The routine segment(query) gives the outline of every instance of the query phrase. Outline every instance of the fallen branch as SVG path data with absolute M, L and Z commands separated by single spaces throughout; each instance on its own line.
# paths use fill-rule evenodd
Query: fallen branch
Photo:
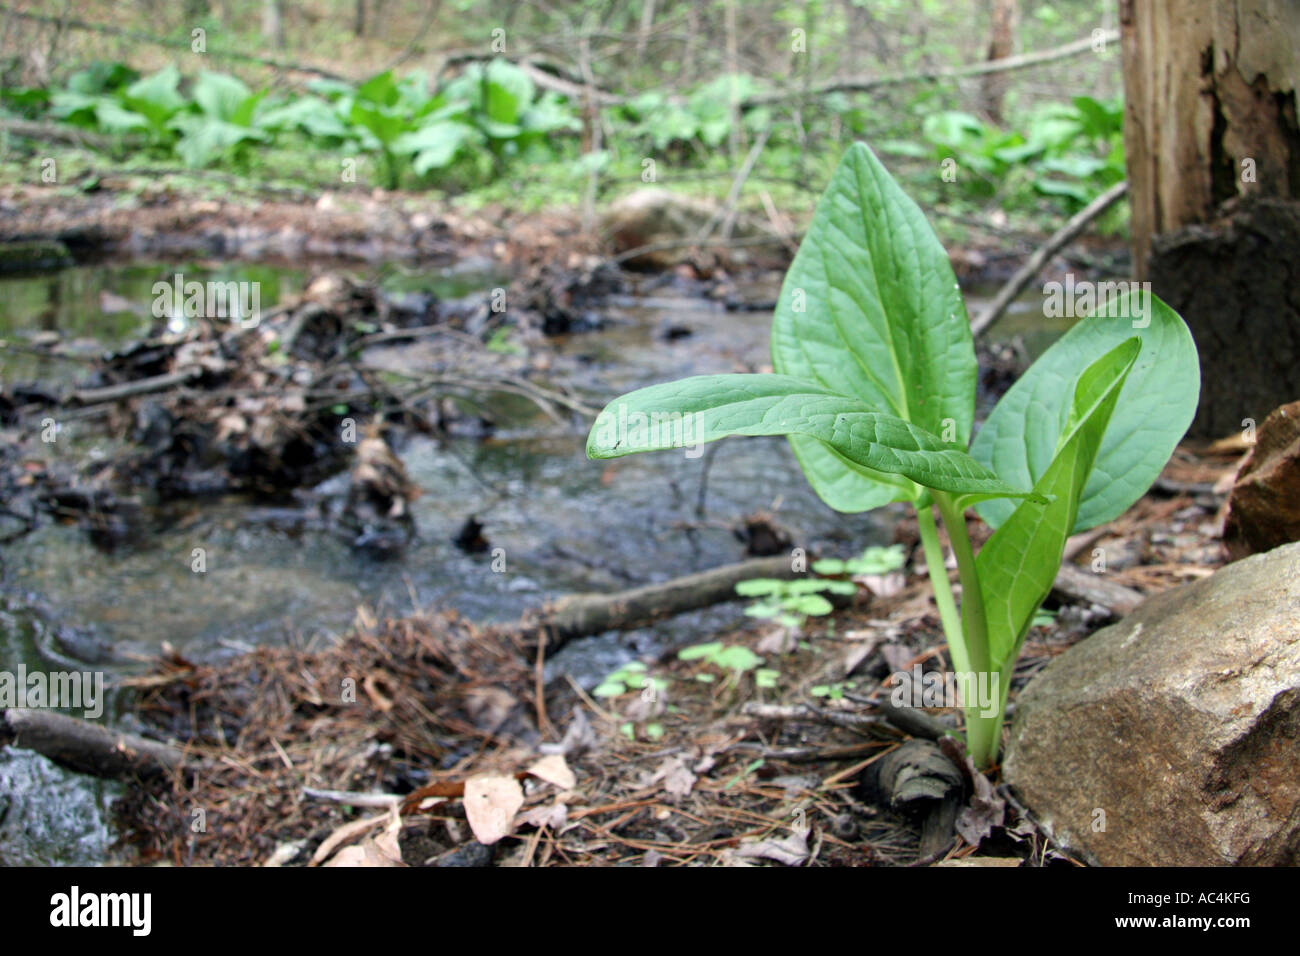
M 14 119 L 4 119 L 0 126 L 6 133 L 31 139 L 62 142 L 71 144 L 88 146 L 97 150 L 108 150 L 113 144 L 110 139 L 74 126 Z
M 187 383 L 201 376 L 204 371 L 195 365 L 178 371 L 99 388 L 83 389 L 73 392 L 69 399 L 69 403 L 83 406 L 110 402 L 164 390 Z
M 745 183 L 749 177 L 772 131 L 772 126 L 766 126 L 750 149 L 734 178 L 722 210 L 700 231 L 699 238 L 707 238 L 720 223 L 719 236 L 725 240 L 730 240 L 737 216 L 739 200 Z
M 972 335 L 979 336 L 990 326 L 1039 272 L 1053 255 L 1082 232 L 1087 225 L 1127 193 L 1127 181 L 1121 181 L 1104 192 L 1073 217 L 1044 243 L 999 291 L 993 300 L 971 323 Z
M 145 33 L 68 17 L 52 16 L 17 10 L 7 6 L 0 6 L 0 12 L 14 17 L 67 29 L 68 28 L 119 37 L 156 46 L 193 52 L 192 40 L 167 40 Z M 341 75 L 315 66 L 281 61 L 250 54 L 221 49 L 207 49 L 204 56 L 253 63 L 283 71 L 306 73 L 328 79 L 345 80 Z
M 186 757 L 176 748 L 127 733 L 113 731 L 101 726 L 50 711 L 26 709 L 7 709 L 0 713 L 0 743 L 34 751 L 72 770 L 101 777 L 121 778 L 176 773 L 182 766 Z
M 833 725 L 851 729 L 866 729 L 886 723 L 914 737 L 936 741 L 947 735 L 955 735 L 957 731 L 920 709 L 897 706 L 887 697 L 882 700 L 868 700 L 867 704 L 878 709 L 879 713 L 873 715 L 816 708 L 810 705 L 770 705 L 751 702 L 744 705 L 742 712 L 745 716 L 766 720 L 783 720 L 806 721 Z
M 734 590 L 737 583 L 754 578 L 796 578 L 789 556 L 754 559 L 676 578 L 663 583 L 645 586 L 612 594 L 578 594 L 565 597 L 541 612 L 540 619 L 530 624 L 522 637 L 530 655 L 534 654 L 542 635 L 547 637 L 547 654 L 553 653 L 571 640 L 610 631 L 640 627 L 659 619 L 725 602 L 740 599 Z
M 881 87 L 916 82 L 930 82 L 1018 70 L 1079 55 L 1093 50 L 1096 44 L 1110 44 L 1119 42 L 1119 32 L 1112 29 L 1095 38 L 1085 38 L 1056 48 L 953 68 L 938 68 L 917 73 L 851 78 L 836 80 L 797 90 L 753 95 L 742 100 L 741 105 L 745 108 L 791 100 L 817 97 L 836 92 L 867 92 Z

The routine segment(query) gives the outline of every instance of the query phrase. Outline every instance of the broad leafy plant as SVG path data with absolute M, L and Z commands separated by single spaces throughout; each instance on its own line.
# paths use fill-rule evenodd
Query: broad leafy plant
M 553 135 L 582 128 L 572 104 L 554 92 L 540 92 L 524 70 L 503 59 L 470 66 L 434 94 L 420 73 L 399 77 L 387 70 L 356 86 L 339 80 L 314 80 L 306 93 L 270 94 L 267 90 L 253 91 L 235 76 L 205 71 L 189 81 L 171 65 L 143 78 L 123 64 L 97 62 L 70 77 L 66 89 L 54 91 L 38 88 L 0 89 L 0 108 L 35 118 L 43 115 L 101 133 L 125 147 L 144 145 L 161 154 L 172 152 L 193 169 L 243 159 L 252 144 L 310 145 L 327 150 L 376 155 L 385 185 L 396 189 L 408 169 L 421 178 L 462 165 L 473 175 L 502 171 L 508 161 L 549 157 Z
M 972 442 L 977 366 L 968 319 L 948 257 L 918 207 L 906 196 L 869 148 L 860 143 L 850 147 L 833 177 L 784 283 L 772 330 L 773 374 L 701 376 L 644 388 L 615 400 L 598 417 L 586 444 L 589 458 L 601 459 L 746 435 L 786 435 L 810 485 L 831 508 L 852 514 L 899 501 L 915 507 L 928 570 L 955 670 L 963 687 L 990 686 L 999 694 L 996 715 L 982 715 L 972 692 L 966 696 L 966 744 L 978 766 L 996 760 L 1010 679 L 1024 639 L 1054 581 L 1068 536 L 1116 517 L 1152 484 L 1192 419 L 1200 389 L 1196 348 L 1182 319 L 1157 298 L 1135 287 L 1082 320 L 1049 349 L 1007 393 Z M 949 580 L 934 514 L 936 509 L 947 530 L 962 586 L 959 612 Z M 995 531 L 976 555 L 967 529 L 966 511 L 972 507 Z

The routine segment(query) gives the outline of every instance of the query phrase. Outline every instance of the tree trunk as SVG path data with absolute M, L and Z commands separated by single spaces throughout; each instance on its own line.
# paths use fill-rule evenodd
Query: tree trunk
M 1296 93 L 1300 70 L 1300 16 L 1292 0 L 1120 0 L 1120 15 L 1125 100 L 1125 141 L 1130 191 L 1134 261 L 1138 279 L 1146 277 L 1152 238 L 1184 226 L 1209 222 L 1223 201 L 1252 192 L 1289 199 L 1300 199 L 1300 134 L 1297 130 Z
M 283 18 L 283 0 L 265 0 L 263 11 L 263 21 L 262 32 L 267 43 L 277 49 L 284 49 L 286 45 Z
M 649 38 L 653 28 L 655 13 L 655 0 L 642 0 L 642 10 L 636 46 L 636 54 L 638 63 L 643 62 L 647 49 Z
M 1125 140 L 1131 208 L 1131 228 L 1135 275 L 1184 317 L 1197 343 L 1201 367 L 1201 401 L 1190 435 L 1217 438 L 1261 421 L 1275 408 L 1300 396 L 1300 300 L 1294 293 L 1300 254 L 1300 128 L 1297 124 L 1297 87 L 1300 80 L 1300 17 L 1294 0 L 1121 0 L 1120 12 L 1125 98 Z
M 1007 58 L 1013 54 L 1018 23 L 1018 0 L 993 0 L 990 39 L 987 58 L 990 62 Z M 1002 107 L 1008 84 L 1008 75 L 1004 73 L 988 73 L 981 81 L 982 109 L 990 120 L 999 125 L 1003 125 Z

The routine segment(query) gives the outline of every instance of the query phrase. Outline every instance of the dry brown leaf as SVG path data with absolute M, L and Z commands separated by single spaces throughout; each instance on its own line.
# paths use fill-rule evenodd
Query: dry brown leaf
M 906 582 L 905 576 L 900 572 L 896 571 L 881 575 L 863 575 L 854 577 L 853 580 L 865 586 L 879 597 L 891 597 L 899 593 L 904 589 Z
M 646 786 L 662 784 L 664 791 L 673 796 L 684 797 L 690 793 L 697 779 L 680 756 L 670 756 L 665 759 L 654 772 L 645 781 Z
M 534 827 L 539 829 L 546 826 L 557 831 L 568 821 L 568 810 L 567 805 L 557 801 L 556 803 L 539 805 L 519 815 L 516 822 Z
M 576 785 L 576 777 L 562 754 L 553 754 L 542 757 L 528 768 L 528 773 L 563 790 L 572 790 Z
M 358 845 L 344 847 L 323 866 L 330 867 L 387 867 L 404 866 L 401 856 L 398 838 L 402 827 L 402 818 L 395 807 L 381 819 L 386 819 L 387 823 L 383 832 L 373 837 L 365 839 Z
M 771 839 L 755 842 L 742 843 L 736 850 L 738 856 L 746 858 L 767 858 L 791 866 L 800 865 L 808 859 L 807 832 L 801 830 L 792 832 L 780 840 Z
M 515 816 L 523 805 L 524 797 L 522 787 L 514 777 L 502 775 L 485 775 L 470 778 L 465 782 L 464 803 L 467 819 L 477 839 L 485 845 L 491 845 L 511 833 Z
M 800 632 L 797 628 L 788 628 L 779 626 L 769 630 L 759 641 L 754 649 L 760 654 L 788 654 L 797 649 Z
M 338 847 L 349 842 L 367 831 L 384 822 L 389 814 L 382 814 L 375 816 L 353 821 L 341 826 L 334 831 L 322 842 L 313 855 L 309 865 L 316 865 L 325 859 Z

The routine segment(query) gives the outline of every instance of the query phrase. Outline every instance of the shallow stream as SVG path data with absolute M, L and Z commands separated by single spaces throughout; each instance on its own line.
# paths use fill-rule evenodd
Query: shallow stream
M 829 510 L 812 494 L 782 438 L 723 442 L 712 455 L 690 459 L 678 452 L 590 463 L 584 456 L 585 429 L 557 425 L 524 405 L 502 407 L 501 427 L 489 439 L 412 437 L 396 449 L 414 482 L 425 491 L 413 504 L 418 536 L 398 560 L 369 561 L 331 532 L 283 526 L 272 510 L 238 497 L 207 500 L 151 515 L 160 530 L 108 553 L 94 546 L 80 528 L 44 520 L 36 531 L 4 547 L 0 590 L 0 668 L 49 666 L 50 630 L 61 628 L 122 654 L 149 657 L 166 641 L 193 658 L 282 641 L 324 639 L 349 627 L 359 603 L 394 613 L 431 604 L 451 605 L 476 621 L 507 620 L 562 593 L 631 587 L 739 560 L 745 549 L 732 530 L 746 514 L 763 508 L 803 544 L 841 555 L 887 540 L 895 512 L 845 517 Z M 733 310 L 669 289 L 645 299 L 622 297 L 603 314 L 603 328 L 557 340 L 554 346 L 584 369 L 578 386 L 596 403 L 627 389 L 692 374 L 752 370 L 766 365 L 770 312 Z M 262 309 L 303 288 L 305 273 L 286 269 L 170 263 L 70 269 L 50 276 L 0 281 L 0 339 L 34 344 L 55 337 L 86 355 L 127 345 L 150 331 L 152 285 L 182 271 L 187 278 L 261 282 Z M 111 837 L 103 814 L 113 787 L 62 771 L 41 757 L 0 748 L 0 863 L 47 862 L 84 863 L 108 859 Z M 566 672 L 588 687 L 629 658 L 679 645 L 739 619 L 739 604 L 679 617 L 649 629 L 579 641 L 548 662 L 551 674 Z M 428 275 L 389 267 L 368 274 L 389 289 L 455 298 L 498 285 L 501 278 L 472 268 Z M 88 365 L 8 351 L 0 353 L 0 374 L 6 382 L 72 383 Z M 1020 334 L 1031 356 L 1043 350 L 1062 329 L 1046 327 L 1035 297 L 1026 297 L 999 324 L 994 339 Z M 452 540 L 468 516 L 476 516 L 492 549 L 503 548 L 505 569 L 493 571 L 493 553 L 466 554 Z M 50 454 L 105 458 L 112 449 L 102 438 L 75 430 L 50 446 Z M 206 549 L 207 573 L 191 571 L 192 548 Z

